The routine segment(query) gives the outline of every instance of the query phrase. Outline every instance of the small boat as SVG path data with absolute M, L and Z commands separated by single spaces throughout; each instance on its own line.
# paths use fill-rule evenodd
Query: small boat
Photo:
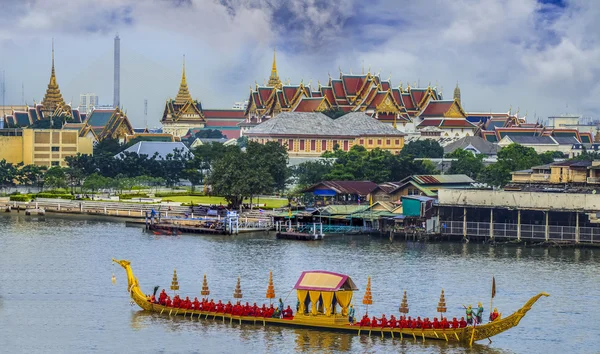
M 127 275 L 128 289 L 132 300 L 143 310 L 159 313 L 169 316 L 173 315 L 186 317 L 209 318 L 232 322 L 258 323 L 264 325 L 291 326 L 333 331 L 342 331 L 360 334 L 373 334 L 401 339 L 407 338 L 417 340 L 438 340 L 458 343 L 471 346 L 473 342 L 490 338 L 518 325 L 520 321 L 537 301 L 540 297 L 549 295 L 543 292 L 532 297 L 525 305 L 509 316 L 497 319 L 486 324 L 456 328 L 436 329 L 376 327 L 362 326 L 350 323 L 348 315 L 354 291 L 358 290 L 351 278 L 346 275 L 323 271 L 304 271 L 294 287 L 297 292 L 299 307 L 299 311 L 290 318 L 278 318 L 235 315 L 231 313 L 217 312 L 169 307 L 156 303 L 151 302 L 150 297 L 141 290 L 139 283 L 133 272 L 129 260 L 117 260 L 113 258 L 113 262 L 117 263 L 125 269 Z M 239 279 L 233 297 L 239 300 L 242 296 Z M 173 280 L 172 290 L 178 290 L 179 288 L 175 272 Z M 202 294 L 209 294 L 205 276 Z M 370 279 L 364 299 L 370 298 Z M 341 311 L 334 311 L 337 306 L 341 307 Z M 335 297 L 337 304 L 332 306 Z
M 296 232 L 289 232 L 281 231 L 276 233 L 276 238 L 279 239 L 296 240 L 307 241 L 322 240 L 323 238 L 323 234 L 315 234 Z

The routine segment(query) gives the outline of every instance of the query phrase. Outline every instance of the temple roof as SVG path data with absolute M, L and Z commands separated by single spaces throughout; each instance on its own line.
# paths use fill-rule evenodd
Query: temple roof
M 358 289 L 350 277 L 342 274 L 325 271 L 304 271 L 301 275 L 293 289 L 300 290 L 331 291 L 338 291 L 340 290 L 353 291 Z
M 282 83 L 279 77 L 277 69 L 276 60 L 276 48 L 274 51 L 273 60 L 270 78 L 269 77 L 268 86 L 271 87 L 280 88 L 282 87 Z

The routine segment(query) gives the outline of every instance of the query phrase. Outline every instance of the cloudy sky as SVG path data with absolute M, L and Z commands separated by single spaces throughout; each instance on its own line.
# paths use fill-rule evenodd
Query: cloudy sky
M 6 104 L 22 104 L 22 86 L 26 103 L 42 100 L 49 77 L 51 61 L 51 38 L 55 40 L 56 70 L 59 84 L 66 101 L 78 105 L 80 93 L 93 92 L 99 95 L 101 104 L 111 104 L 113 92 L 113 39 L 117 31 L 121 39 L 121 101 L 135 127 L 144 125 L 144 99 L 148 100 L 148 126 L 158 126 L 165 100 L 176 95 L 181 75 L 182 55 L 186 55 L 188 83 L 193 96 L 201 100 L 204 108 L 230 108 L 233 102 L 247 99 L 250 85 L 268 78 L 275 45 L 280 76 L 293 82 L 326 82 L 329 74 L 338 77 L 339 71 L 359 73 L 363 67 L 392 80 L 393 85 L 420 82 L 421 86 L 438 83 L 446 97 L 451 97 L 456 82 L 460 83 L 464 108 L 469 111 L 508 111 L 511 106 L 522 115 L 527 112 L 530 122 L 556 114 L 575 113 L 600 119 L 600 1 L 582 0 L 438 0 L 416 1 L 394 0 L 219 0 L 0 0 L 0 69 L 6 73 Z

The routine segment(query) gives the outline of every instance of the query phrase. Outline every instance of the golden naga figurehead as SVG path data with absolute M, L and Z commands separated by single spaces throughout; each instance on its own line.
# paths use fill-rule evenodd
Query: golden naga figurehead
M 130 261 L 124 260 L 117 260 L 113 258 L 112 257 L 112 261 L 120 265 L 124 268 L 125 268 L 130 265 Z

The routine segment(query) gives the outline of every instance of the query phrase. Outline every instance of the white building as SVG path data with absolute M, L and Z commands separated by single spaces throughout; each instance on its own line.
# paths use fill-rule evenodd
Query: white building
M 80 94 L 80 98 L 79 111 L 83 113 L 84 112 L 89 114 L 94 108 L 98 106 L 98 96 L 94 93 L 86 93 L 84 94 Z
M 241 102 L 234 102 L 232 109 L 237 110 L 243 110 L 245 111 L 248 106 L 249 102 L 248 100 Z

